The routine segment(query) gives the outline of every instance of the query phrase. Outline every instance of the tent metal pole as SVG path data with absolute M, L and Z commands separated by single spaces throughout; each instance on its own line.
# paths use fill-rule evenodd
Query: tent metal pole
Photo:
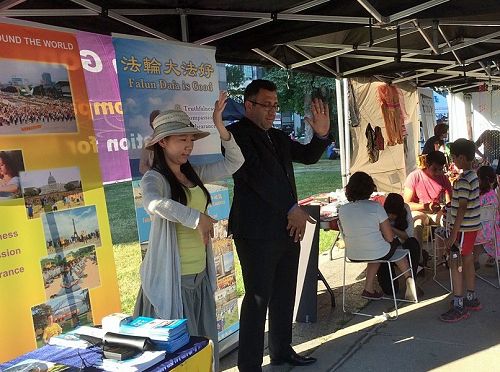
M 110 18 L 128 25 L 132 27 L 154 36 L 161 39 L 170 40 L 177 40 L 165 34 L 153 29 L 133 20 L 125 17 L 113 12 L 108 10 L 107 15 Z M 93 11 L 98 15 L 102 12 L 102 7 L 91 2 L 86 0 L 70 0 L 70 1 Z
M 313 57 L 305 52 L 299 48 L 293 45 L 289 44 L 286 45 L 286 46 L 294 51 L 299 54 L 307 58 L 308 59 L 312 59 Z M 333 70 L 324 64 L 320 62 L 316 62 L 316 64 L 332 74 L 332 75 L 337 76 L 338 74 Z
M 14 7 L 26 1 L 27 0 L 6 0 L 1 2 L 0 3 L 0 9 L 2 10 L 6 10 L 10 8 Z
M 343 77 L 343 98 L 344 106 L 343 104 L 344 112 L 344 127 L 345 135 L 344 133 L 345 147 L 344 145 L 345 151 L 345 170 L 346 180 L 348 183 L 350 176 L 351 155 L 350 148 L 351 150 L 350 142 L 351 144 L 349 118 L 350 117 L 349 108 L 348 85 L 348 79 Z
M 416 20 L 413 21 L 413 22 L 415 26 L 418 30 L 423 38 L 427 43 L 433 52 L 438 55 L 440 54 L 440 52 L 437 45 L 434 45 L 433 42 L 423 29 L 420 26 Z
M 472 40 L 464 42 L 460 44 L 445 48 L 442 51 L 443 54 L 453 51 L 457 50 L 486 41 L 493 39 L 500 36 L 500 31 L 496 31 L 498 32 L 491 33 L 487 35 L 482 36 Z
M 183 14 L 180 14 L 181 27 L 182 39 L 183 42 L 188 42 L 189 40 L 189 36 L 188 21 L 187 16 L 184 12 Z
M 387 53 L 398 53 L 398 49 L 396 48 L 369 46 L 360 45 L 358 46 L 346 44 L 321 43 L 309 42 L 294 42 L 293 45 L 304 47 L 311 47 L 329 49 L 351 49 L 351 51 L 357 50 L 358 51 L 365 51 Z M 411 53 L 417 55 L 430 55 L 433 53 L 429 50 L 407 49 L 402 49 L 401 52 L 406 54 Z
M 286 65 L 277 59 L 266 53 L 260 49 L 259 48 L 255 48 L 251 50 L 256 53 L 274 63 L 283 69 L 286 69 L 287 67 Z
M 196 44 L 206 44 L 225 37 L 265 24 L 273 20 L 269 18 L 267 19 L 258 19 L 243 25 L 238 26 L 234 28 L 203 38 L 194 42 Z M 297 13 L 310 8 L 320 5 L 329 1 L 330 0 L 312 0 L 305 3 L 283 11 L 283 13 Z
M 304 66 L 310 64 L 318 62 L 323 60 L 328 59 L 339 56 L 340 55 L 348 53 L 352 51 L 352 49 L 342 49 L 344 50 L 340 50 L 323 55 L 316 57 L 303 61 L 291 64 L 290 67 L 292 69 Z
M 341 79 L 336 78 L 336 97 L 337 105 L 338 127 L 339 139 L 340 161 L 341 169 L 342 187 L 346 186 L 345 162 L 346 150 L 345 152 L 344 130 L 343 107 L 342 92 L 341 83 Z
M 433 7 L 440 5 L 449 1 L 451 0 L 431 0 L 426 2 L 397 13 L 395 13 L 389 16 L 390 23 L 396 21 L 400 19 L 406 18 L 412 15 Z
M 385 17 L 379 12 L 366 0 L 357 0 L 359 4 L 363 6 L 378 22 L 382 23 L 386 23 L 389 21 L 388 17 Z

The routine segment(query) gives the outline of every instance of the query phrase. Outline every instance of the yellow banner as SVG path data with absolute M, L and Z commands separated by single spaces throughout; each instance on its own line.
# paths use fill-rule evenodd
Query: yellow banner
M 121 310 L 106 206 L 95 144 L 90 139 L 95 138 L 77 42 L 73 34 L 0 23 L 0 304 L 0 362 L 4 362 L 44 344 L 50 336 L 80 325 L 100 324 L 102 316 Z

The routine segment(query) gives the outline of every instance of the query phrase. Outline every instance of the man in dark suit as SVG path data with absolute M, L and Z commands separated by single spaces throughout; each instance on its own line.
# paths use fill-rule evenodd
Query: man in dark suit
M 234 175 L 234 197 L 229 219 L 229 229 L 233 236 L 241 264 L 246 294 L 243 300 L 241 312 L 238 363 L 240 371 L 261 371 L 264 341 L 264 332 L 267 308 L 269 308 L 269 349 L 272 364 L 308 365 L 315 362 L 315 358 L 299 356 L 292 348 L 292 323 L 300 245 L 307 221 L 315 222 L 297 203 L 297 196 L 292 162 L 312 164 L 317 162 L 328 145 L 332 140 L 329 136 L 329 106 L 316 98 L 311 105 L 312 118 L 306 119 L 316 134 L 308 145 L 303 145 L 291 139 L 283 132 L 272 127 L 278 107 L 276 87 L 272 82 L 265 80 L 256 80 L 247 86 L 244 94 L 245 118 L 227 127 L 240 147 L 245 158 L 245 163 Z

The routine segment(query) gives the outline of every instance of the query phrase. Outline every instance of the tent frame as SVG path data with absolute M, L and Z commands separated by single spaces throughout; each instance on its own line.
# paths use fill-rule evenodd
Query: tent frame
M 449 2 L 449 0 L 431 0 L 388 15 L 381 12 L 367 0 L 351 0 L 358 3 L 366 13 L 354 16 L 314 14 L 307 12 L 315 7 L 328 5 L 328 0 L 313 0 L 278 11 L 274 12 L 187 8 L 108 8 L 87 0 L 67 0 L 74 6 L 61 9 L 33 9 L 20 7 L 24 3 L 29 4 L 29 0 L 5 0 L 0 2 L 0 16 L 16 18 L 61 17 L 83 17 L 104 16 L 124 24 L 148 35 L 167 40 L 178 40 L 129 17 L 146 16 L 156 17 L 167 16 L 179 16 L 181 41 L 189 42 L 189 16 L 196 16 L 251 19 L 251 21 L 196 40 L 195 44 L 204 45 L 278 21 L 345 24 L 377 29 L 390 30 L 399 29 L 399 33 L 389 35 L 357 45 L 346 43 L 326 43 L 300 40 L 290 41 L 284 44 L 275 44 L 276 48 L 283 45 L 301 59 L 291 63 L 269 50 L 257 47 L 250 49 L 264 60 L 281 68 L 296 69 L 312 65 L 319 67 L 325 74 L 340 78 L 346 76 L 363 74 L 367 71 L 386 66 L 398 59 L 405 63 L 430 65 L 430 68 L 417 68 L 411 76 L 396 74 L 389 78 L 384 77 L 385 81 L 396 83 L 404 81 L 411 81 L 415 84 L 430 85 L 437 83 L 448 86 L 447 79 L 438 76 L 447 75 L 459 76 L 465 71 L 470 80 L 469 87 L 474 87 L 483 82 L 498 81 L 498 77 L 491 74 L 493 62 L 485 62 L 485 59 L 499 53 L 485 53 L 474 58 L 461 59 L 456 51 L 482 43 L 500 43 L 500 30 L 473 38 L 464 38 L 460 43 L 448 38 L 442 26 L 453 26 L 481 28 L 490 27 L 500 27 L 500 22 L 496 20 L 444 19 L 433 20 L 413 18 L 419 13 Z M 418 32 L 429 48 L 417 49 L 396 47 L 374 46 L 398 38 L 398 40 Z M 324 62 L 340 56 L 340 65 L 346 58 L 375 59 L 375 62 L 348 69 L 334 69 Z M 466 71 L 465 66 L 474 62 L 480 63 L 483 71 Z M 307 49 L 334 49 L 326 54 L 313 55 Z M 438 46 L 437 39 L 439 35 L 446 42 Z M 421 79 L 425 76 L 435 78 L 427 81 Z M 74 8 L 75 3 L 81 8 Z M 296 4 L 297 0 L 289 3 Z

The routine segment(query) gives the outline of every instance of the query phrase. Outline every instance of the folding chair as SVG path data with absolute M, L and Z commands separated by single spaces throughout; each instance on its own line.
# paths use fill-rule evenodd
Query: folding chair
M 437 279 L 437 267 L 443 263 L 447 265 L 447 259 L 445 259 L 438 264 L 438 259 L 440 256 L 437 251 L 441 251 L 441 254 L 446 251 L 446 247 L 444 242 L 448 236 L 450 231 L 451 225 L 448 217 L 445 221 L 445 227 L 440 234 L 437 230 L 434 234 L 433 245 L 433 281 L 435 282 L 446 291 L 450 294 L 453 290 L 453 287 L 451 269 L 448 267 L 450 283 L 449 289 Z M 448 216 L 451 214 L 450 210 L 447 215 Z
M 481 225 L 488 223 L 493 227 L 493 235 L 490 241 L 494 243 L 493 245 L 495 250 L 495 262 L 497 274 L 498 286 L 489 280 L 482 276 L 476 273 L 476 277 L 482 280 L 496 288 L 500 290 L 500 273 L 499 266 L 498 245 L 498 241 L 499 237 L 496 236 L 496 217 L 497 211 L 495 205 L 487 205 L 482 207 L 481 208 Z
M 396 250 L 392 257 L 387 260 L 365 261 L 353 262 L 348 259 L 348 247 L 345 243 L 344 252 L 343 283 L 342 304 L 343 312 L 348 312 L 345 306 L 346 288 L 345 284 L 346 276 L 346 269 L 347 263 L 376 263 L 387 264 L 389 268 L 389 272 L 391 280 L 392 294 L 392 298 L 390 297 L 383 296 L 382 299 L 393 300 L 395 309 L 395 317 L 390 317 L 384 316 L 389 320 L 396 320 L 398 317 L 398 301 L 407 302 L 418 303 L 418 297 L 415 301 L 403 299 L 397 299 L 394 286 L 394 281 L 397 280 L 406 273 L 409 271 L 414 282 L 414 279 L 412 265 L 408 250 L 400 249 L 396 249 Z M 407 257 L 409 264 L 409 269 L 394 277 L 391 268 L 391 263 L 394 263 L 404 258 Z M 377 317 L 375 315 L 359 312 L 351 312 L 352 314 L 370 317 Z M 339 226 L 340 233 L 344 237 L 340 221 Z

